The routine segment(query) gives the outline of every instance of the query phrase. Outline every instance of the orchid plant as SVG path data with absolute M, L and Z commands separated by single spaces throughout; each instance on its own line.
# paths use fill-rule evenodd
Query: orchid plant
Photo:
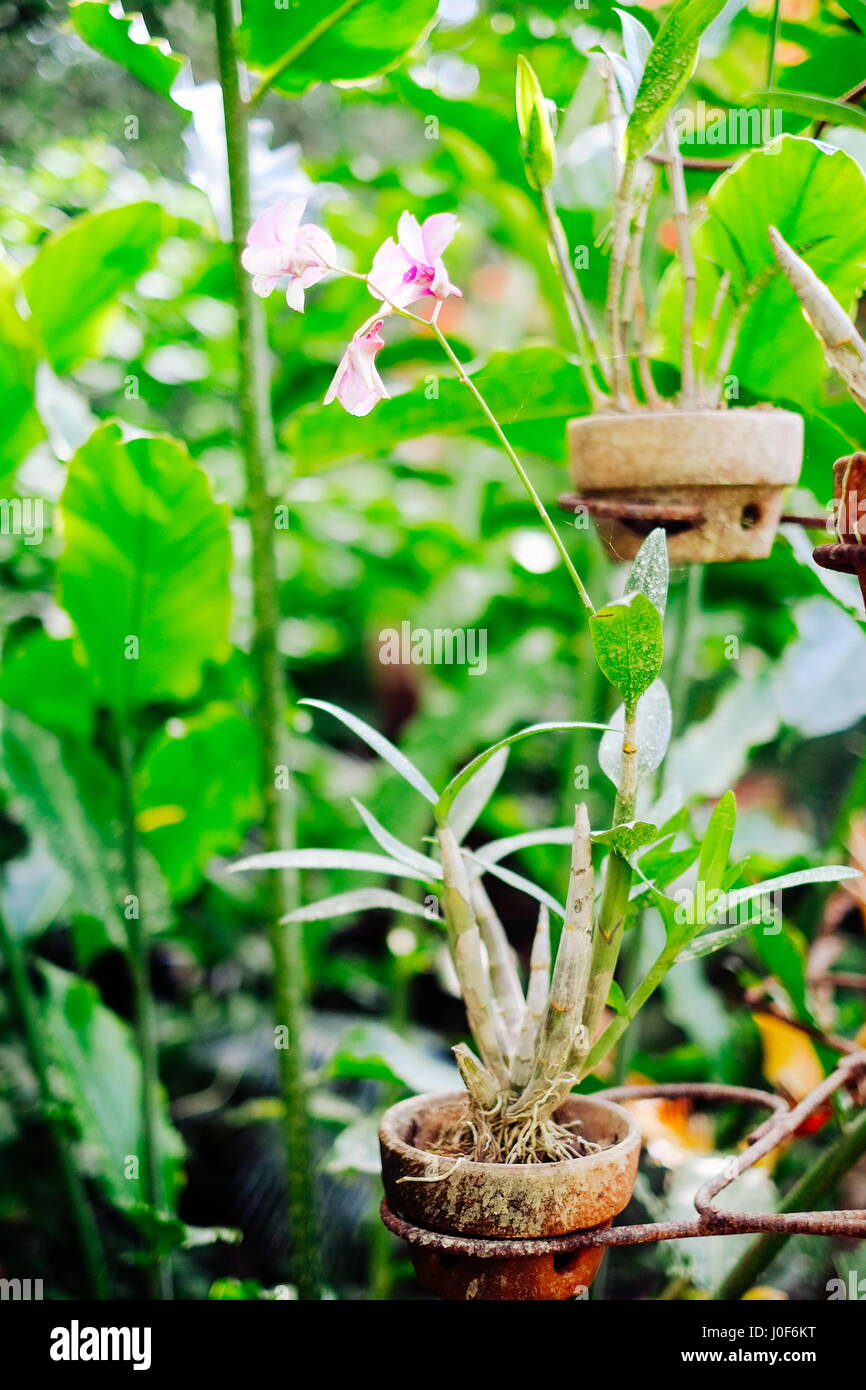
M 672 967 L 728 945 L 760 923 L 767 926 L 766 902 L 783 889 L 856 877 L 856 868 L 818 866 L 756 883 L 743 883 L 744 865 L 727 865 L 737 814 L 732 791 L 719 800 L 702 838 L 679 845 L 685 815 L 681 810 L 660 825 L 635 817 L 641 784 L 648 786 L 663 760 L 670 734 L 670 701 L 660 676 L 668 573 L 665 533 L 659 528 L 646 539 L 632 567 L 624 599 L 594 611 L 590 622 L 595 660 L 624 702 L 609 726 L 583 722 L 541 723 L 520 730 L 483 750 L 438 793 L 417 766 L 379 732 L 345 709 L 316 699 L 301 702 L 335 717 L 396 771 L 429 805 L 435 828 L 436 857 L 402 841 L 359 802 L 353 803 L 380 853 L 314 849 L 258 853 L 235 864 L 234 871 L 338 869 L 416 883 L 423 895 L 419 900 L 386 888 L 360 888 L 296 908 L 284 920 L 295 925 L 378 908 L 442 925 L 476 1049 L 459 1042 L 452 1051 L 468 1097 L 467 1110 L 452 1133 L 440 1137 L 441 1151 L 476 1160 L 512 1163 L 557 1161 L 587 1152 L 585 1143 L 556 1113 L 573 1087 L 602 1064 Z M 600 732 L 599 763 L 617 789 L 613 825 L 594 834 L 584 804 L 577 804 L 573 824 L 512 835 L 469 850 L 465 839 L 500 782 L 512 745 L 530 737 L 577 729 Z M 665 926 L 666 944 L 628 998 L 614 979 L 624 932 L 650 904 L 659 911 Z M 530 896 L 540 905 L 525 989 L 507 933 L 485 885 L 489 875 Z M 532 845 L 570 845 L 566 903 L 501 862 Z M 562 924 L 551 972 L 550 916 Z M 597 894 L 593 850 L 607 856 Z M 670 891 L 691 870 L 696 872 L 690 887 Z

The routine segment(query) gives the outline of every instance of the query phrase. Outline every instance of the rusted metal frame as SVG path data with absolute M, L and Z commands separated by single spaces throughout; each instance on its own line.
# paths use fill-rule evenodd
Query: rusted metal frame
M 860 1073 L 866 1072 L 866 1051 L 859 1050 L 845 1057 L 836 1070 L 796 1106 L 790 1109 L 782 1096 L 754 1089 L 711 1083 L 683 1083 L 625 1086 L 604 1091 L 605 1098 L 615 1101 L 650 1099 L 688 1099 L 759 1106 L 771 1109 L 772 1115 L 746 1138 L 747 1149 L 727 1163 L 720 1174 L 701 1187 L 694 1199 L 698 1214 L 697 1220 L 635 1224 L 538 1239 L 486 1239 L 443 1234 L 412 1225 L 393 1213 L 383 1199 L 381 1206 L 382 1221 L 392 1232 L 410 1244 L 461 1255 L 485 1258 L 506 1258 L 563 1254 L 600 1246 L 626 1246 L 675 1239 L 770 1232 L 812 1234 L 857 1238 L 866 1237 L 866 1210 L 783 1213 L 740 1212 L 717 1208 L 712 1201 L 735 1179 L 787 1139 L 842 1086 L 854 1081 Z
M 659 503 L 632 501 L 624 498 L 586 497 L 565 492 L 558 499 L 558 506 L 562 510 L 573 514 L 579 508 L 583 508 L 592 515 L 605 519 L 613 519 L 690 525 L 699 526 L 704 522 L 705 517 L 699 506 L 671 502 Z M 807 529 L 826 530 L 827 517 L 785 513 L 781 516 L 781 522 L 801 526 Z

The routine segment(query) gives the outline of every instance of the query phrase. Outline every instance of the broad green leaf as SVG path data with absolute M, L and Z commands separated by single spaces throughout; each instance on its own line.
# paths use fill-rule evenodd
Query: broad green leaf
M 329 702 L 307 698 L 299 703 L 327 712 L 340 721 L 365 742 L 405 780 L 429 802 L 435 806 L 438 799 L 437 793 L 419 770 L 383 735 L 355 715 Z
M 838 0 L 839 5 L 850 17 L 865 36 L 866 34 L 866 3 L 862 0 Z
M 399 1084 L 416 1093 L 453 1091 L 461 1088 L 456 1068 L 419 1045 L 402 1037 L 384 1023 L 375 1022 L 353 1028 L 340 1041 L 329 1068 L 333 1077 L 370 1079 Z
M 265 852 L 249 856 L 229 866 L 228 872 L 243 872 L 264 870 L 307 869 L 339 869 L 377 873 L 395 877 L 411 878 L 425 883 L 430 880 L 402 862 L 384 856 L 363 852 L 344 850 L 299 849 L 295 850 Z
M 152 264 L 161 244 L 174 230 L 175 220 L 157 203 L 141 202 L 107 210 L 84 214 L 43 242 L 36 257 L 23 273 L 23 285 L 36 327 L 52 366 L 62 375 L 86 359 L 99 355 L 121 292 L 130 288 Z
M 700 37 L 724 7 L 726 0 L 675 0 L 662 23 L 647 57 L 626 132 L 626 157 L 630 163 L 641 158 L 651 150 L 689 81 L 697 63 Z
M 670 698 L 664 681 L 659 677 L 639 700 L 637 710 L 638 780 L 642 781 L 653 774 L 664 758 L 671 738 L 672 718 Z M 615 786 L 619 785 L 622 757 L 622 744 L 626 707 L 620 706 L 611 719 L 611 730 L 603 735 L 599 747 L 599 765 Z
M 654 824 L 644 821 L 637 820 L 618 824 L 607 830 L 592 833 L 591 838 L 594 843 L 603 844 L 620 856 L 628 858 L 639 849 L 654 842 L 658 837 L 658 829 Z
M 442 875 L 440 865 L 430 857 L 422 854 L 402 842 L 383 826 L 360 802 L 353 798 L 352 803 L 360 814 L 366 827 L 382 849 L 393 858 L 415 870 L 418 874 L 425 874 L 430 879 L 439 879 Z
M 23 714 L 34 723 L 55 733 L 85 739 L 91 734 L 94 718 L 93 693 L 86 668 L 76 659 L 73 638 L 53 639 L 40 630 L 28 635 L 20 645 L 7 649 L 0 674 L 0 701 Z
M 589 619 L 594 651 L 599 668 L 621 696 L 627 712 L 633 714 L 640 698 L 659 676 L 664 653 L 662 619 L 656 605 L 642 592 L 634 592 L 627 599 L 613 603 L 596 611 Z
M 285 922 L 297 922 L 320 921 L 377 909 L 429 919 L 429 912 L 423 904 L 386 889 L 368 888 L 354 890 L 305 905 L 288 914 L 281 920 Z
M 143 842 L 154 855 L 176 898 L 186 898 L 200 886 L 210 859 L 237 850 L 246 829 L 260 816 L 256 733 L 250 722 L 228 705 L 216 704 L 178 726 L 176 720 L 146 747 L 139 761 L 136 783 L 136 821 Z
M 664 617 L 666 608 L 669 578 L 669 565 L 666 532 L 660 527 L 651 531 L 642 544 L 630 568 L 625 587 L 626 594 L 641 592 L 650 600 Z
M 35 387 L 36 369 L 39 355 L 37 339 L 32 324 L 22 319 L 15 306 L 15 279 L 0 261 L 0 418 L 2 425 L 0 432 L 0 480 L 8 478 L 35 444 L 43 437 L 44 431 L 35 406 Z
M 653 37 L 639 19 L 626 10 L 614 7 L 614 11 L 619 18 L 622 27 L 623 45 L 625 58 L 637 88 L 640 83 L 649 54 L 653 46 Z
M 142 1115 L 142 1073 L 130 1027 L 102 1004 L 93 985 L 42 960 L 39 967 L 47 986 L 40 1005 L 45 1039 L 79 1133 L 83 1157 L 115 1206 L 126 1210 L 146 1199 L 142 1177 L 145 1167 Z M 174 1207 L 181 1183 L 184 1145 L 170 1122 L 164 1099 L 161 1095 L 157 1138 L 161 1154 L 162 1178 L 167 1206 Z M 130 1157 L 138 1157 L 135 1174 Z
M 358 420 L 335 406 L 309 406 L 294 413 L 284 430 L 285 442 L 293 454 L 304 458 L 306 470 L 317 469 L 352 454 L 388 453 L 410 439 L 433 434 L 493 437 L 476 402 L 455 376 L 440 376 L 436 401 L 428 399 L 429 379 L 423 375 L 408 391 L 380 403 L 360 427 Z M 555 451 L 548 456 L 564 458 L 564 427 L 567 419 L 586 412 L 588 400 L 575 365 L 559 351 L 548 347 L 532 347 L 513 352 L 495 352 L 484 367 L 470 374 L 502 426 L 517 423 L 538 435 L 538 426 L 548 423 L 555 438 Z M 533 445 L 540 453 L 548 450 L 542 439 L 536 437 Z
M 805 116 L 814 121 L 820 121 L 833 126 L 846 126 L 861 130 L 866 130 L 866 113 L 856 106 L 829 98 L 785 89 L 774 89 L 755 93 L 755 99 L 766 101 L 769 106 L 782 108 L 795 114 Z
M 469 763 L 449 782 L 442 794 L 435 803 L 435 813 L 438 820 L 444 821 L 459 792 L 495 754 L 515 743 L 541 733 L 565 731 L 579 728 L 586 729 L 605 730 L 608 726 L 594 723 L 578 722 L 549 722 L 529 726 L 495 743 L 478 755 Z
M 734 792 L 730 789 L 721 797 L 713 811 L 703 838 L 698 865 L 698 880 L 703 882 L 708 893 L 722 887 L 725 871 L 728 861 L 736 823 L 737 808 Z
M 239 1244 L 243 1238 L 242 1231 L 228 1227 L 213 1227 L 191 1226 L 170 1213 L 156 1210 L 146 1203 L 138 1203 L 125 1210 L 125 1215 L 143 1236 L 150 1256 L 157 1254 L 164 1257 L 179 1249 L 198 1249 L 220 1243 L 227 1244 Z
M 507 747 L 494 754 L 460 791 L 452 804 L 448 821 L 459 845 L 475 823 L 492 796 L 503 774 L 509 755 Z
M 151 38 L 141 14 L 126 14 L 117 0 L 71 0 L 69 18 L 74 29 L 90 47 L 116 63 L 160 95 L 168 98 L 173 84 L 187 59 L 172 52 L 167 39 Z
M 61 503 L 65 543 L 59 566 L 61 601 L 76 625 L 78 639 L 103 700 L 115 710 L 128 710 L 159 699 L 188 699 L 197 694 L 205 662 L 223 662 L 228 654 L 230 548 L 227 507 L 214 502 L 207 477 L 178 442 L 164 437 L 139 438 L 124 444 L 117 424 L 100 427 L 72 459 Z
M 73 910 L 94 918 L 110 944 L 125 950 L 126 938 L 123 913 L 125 891 L 116 844 L 108 827 L 89 817 L 78 783 L 69 770 L 62 745 L 51 733 L 36 727 L 20 716 L 7 714 L 3 739 L 3 769 L 24 822 L 32 836 L 44 836 L 52 857 L 64 871 L 71 886 Z
M 811 1005 L 807 976 L 809 943 L 802 932 L 787 920 L 782 920 L 780 931 L 770 933 L 758 932 L 753 939 L 753 947 L 766 970 L 778 980 L 786 991 L 799 1020 L 813 1026 L 820 1025 Z
M 394 67 L 433 23 L 438 0 L 401 0 L 398 6 L 391 0 L 295 0 L 276 7 L 272 0 L 244 0 L 241 44 L 249 65 L 271 80 L 275 90 L 296 96 L 322 80 L 343 84 L 368 78 Z
M 608 999 L 607 1004 L 617 1015 L 627 1010 L 627 1001 L 621 986 L 614 980 L 612 980 L 609 987 Z
M 798 136 L 784 135 L 763 149 L 750 152 L 716 182 L 707 197 L 707 218 L 692 231 L 699 278 L 695 339 L 709 342 L 708 361 L 713 364 L 730 329 L 735 306 L 742 306 L 738 345 L 730 370 L 743 390 L 761 399 L 792 401 L 809 410 L 818 408 L 823 371 L 821 349 L 775 259 L 767 231 L 773 225 L 847 311 L 866 281 L 866 177 L 857 163 L 843 151 Z M 662 338 L 660 353 L 667 360 L 678 362 L 680 349 L 682 281 L 678 266 L 673 266 L 664 278 L 658 308 Z M 711 335 L 710 321 L 723 273 L 730 276 L 730 290 Z M 839 218 L 837 208 L 845 207 L 845 217 Z

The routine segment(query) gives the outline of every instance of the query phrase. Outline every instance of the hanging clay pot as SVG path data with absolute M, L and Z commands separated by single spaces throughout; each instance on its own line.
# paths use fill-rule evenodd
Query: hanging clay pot
M 640 503 L 691 510 L 698 520 L 669 522 L 666 526 L 671 563 L 755 560 L 768 556 L 781 517 L 783 489 L 799 481 L 803 451 L 803 419 L 795 413 L 773 407 L 607 413 L 577 418 L 567 422 L 572 481 L 580 498 Z M 604 516 L 595 521 L 609 554 L 620 560 L 632 560 L 645 536 L 658 521 Z
M 518 1164 L 481 1163 L 429 1151 L 438 1134 L 465 1113 L 466 1094 L 424 1095 L 398 1103 L 383 1115 L 379 1133 L 384 1188 L 389 1209 L 404 1220 L 429 1232 L 494 1239 L 540 1238 L 607 1226 L 629 1202 L 637 1175 L 641 1138 L 635 1122 L 624 1108 L 598 1097 L 570 1096 L 555 1116 L 562 1123 L 580 1122 L 576 1132 L 601 1148 L 585 1156 L 554 1163 Z M 590 1286 L 604 1257 L 603 1247 L 566 1253 L 506 1257 L 465 1255 L 435 1248 L 435 1244 L 410 1244 L 410 1253 L 418 1278 L 429 1291 L 448 1301 L 561 1301 Z

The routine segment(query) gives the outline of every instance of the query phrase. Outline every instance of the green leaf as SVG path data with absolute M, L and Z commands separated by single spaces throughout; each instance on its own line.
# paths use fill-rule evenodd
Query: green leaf
M 493 437 L 476 402 L 456 377 L 440 376 L 438 397 L 434 402 L 428 398 L 429 379 L 423 375 L 411 389 L 378 404 L 361 428 L 356 418 L 333 406 L 309 406 L 294 413 L 284 431 L 285 442 L 293 454 L 304 458 L 306 470 L 317 469 L 353 454 L 387 453 L 413 438 L 435 434 Z M 544 453 L 544 444 L 536 427 L 549 421 L 557 450 L 548 456 L 564 458 L 564 425 L 568 418 L 587 412 L 588 399 L 572 362 L 556 349 L 533 346 L 516 352 L 495 352 L 485 366 L 470 375 L 502 425 L 517 423 L 535 434 L 533 447 Z
M 482 768 L 466 783 L 453 802 L 448 819 L 450 825 L 458 844 L 462 842 L 466 835 L 475 823 L 497 787 L 505 768 L 509 754 L 509 748 L 503 748 L 486 762 Z
M 22 319 L 15 306 L 16 280 L 0 261 L 0 417 L 2 424 L 0 435 L 0 480 L 8 478 L 35 444 L 43 437 L 44 431 L 35 407 L 35 376 L 39 356 L 37 340 L 32 323 Z
M 630 822 L 622 822 L 605 831 L 593 832 L 591 838 L 594 843 L 602 844 L 621 857 L 628 858 L 638 849 L 654 842 L 658 837 L 658 827 L 646 821 L 635 820 Z
M 410 878 L 427 883 L 429 879 L 402 862 L 380 855 L 363 852 L 343 850 L 300 849 L 296 850 L 265 852 L 249 856 L 229 866 L 228 872 L 244 872 L 264 870 L 325 869 L 341 869 L 354 871 L 373 872 L 390 876 Z
M 77 33 L 91 48 L 123 67 L 128 73 L 162 96 L 169 97 L 174 82 L 187 60 L 183 56 L 172 53 L 167 39 L 150 37 L 141 14 L 126 14 L 116 0 L 71 0 L 69 18 Z
M 660 527 L 651 531 L 642 544 L 630 568 L 625 587 L 626 594 L 641 592 L 654 604 L 663 619 L 666 608 L 669 578 L 669 568 L 667 538 L 664 529 Z
M 737 808 L 734 792 L 730 789 L 721 797 L 713 811 L 702 841 L 697 874 L 698 880 L 703 882 L 708 893 L 722 887 L 736 824 Z
M 779 107 L 795 114 L 806 116 L 811 120 L 823 122 L 833 126 L 845 126 L 866 131 L 866 114 L 859 108 L 848 103 L 825 97 L 783 89 L 774 89 L 755 93 L 755 100 L 765 100 L 770 107 Z
M 86 669 L 76 658 L 73 639 L 52 639 L 41 630 L 29 634 L 20 645 L 7 650 L 0 675 L 0 701 L 24 714 L 34 723 L 55 733 L 86 740 L 91 734 L 94 718 L 93 694 Z
M 65 545 L 59 564 L 61 601 L 76 625 L 78 638 L 103 700 L 115 710 L 128 710 L 159 699 L 187 700 L 198 692 L 204 663 L 225 661 L 228 651 L 230 545 L 227 508 L 213 501 L 207 477 L 178 442 L 164 437 L 139 438 L 124 444 L 117 424 L 100 427 L 72 459 L 61 502 Z
M 726 0 L 675 0 L 660 27 L 646 61 L 626 131 L 626 158 L 631 163 L 649 153 L 689 82 L 697 62 L 700 37 L 724 7 Z
M 389 890 L 372 888 L 354 890 L 312 903 L 296 909 L 280 920 L 287 922 L 302 922 L 328 920 L 341 916 L 352 915 L 371 910 L 385 910 L 429 919 L 430 914 L 424 905 Z
M 617 1014 L 621 1014 L 627 1011 L 627 1000 L 621 987 L 614 979 L 610 983 L 607 1002 L 609 1007 Z
M 102 1184 L 112 1203 L 124 1211 L 146 1202 L 142 1176 L 146 1166 L 142 1125 L 142 1074 L 130 1028 L 102 1004 L 94 986 L 42 960 L 39 967 L 47 988 L 40 1005 L 45 1039 L 80 1135 L 83 1157 Z M 182 1177 L 183 1142 L 169 1122 L 167 1108 L 162 1097 L 157 1140 L 160 1149 L 163 1184 L 168 1206 L 174 1207 Z M 139 1159 L 136 1165 L 129 1163 L 132 1157 Z
M 594 723 L 578 722 L 549 722 L 529 726 L 495 743 L 478 755 L 469 763 L 449 782 L 442 794 L 435 803 L 435 815 L 440 822 L 444 821 L 459 792 L 495 754 L 515 743 L 542 733 L 565 731 L 579 728 L 586 729 L 605 730 L 608 726 Z
M 46 239 L 22 277 L 26 297 L 50 362 L 57 372 L 65 373 L 86 359 L 100 354 L 121 293 L 130 288 L 153 263 L 160 246 L 175 228 L 175 220 L 157 203 L 141 202 L 118 208 L 84 214 L 73 221 L 71 225 Z
M 276 8 L 272 0 L 244 0 L 240 43 L 249 64 L 280 92 L 296 96 L 322 80 L 344 84 L 365 79 L 393 68 L 433 23 L 438 0 L 402 0 L 396 7 L 391 0 L 296 0 Z
M 143 842 L 154 855 L 176 898 L 187 898 L 200 886 L 210 859 L 237 850 L 245 831 L 260 815 L 257 742 L 253 725 L 226 704 L 214 704 L 198 715 L 184 720 L 180 730 L 176 721 L 148 744 L 139 762 L 136 781 L 136 821 Z
M 711 906 L 706 915 L 707 924 L 711 923 L 726 915 L 738 906 L 786 889 L 810 884 L 839 882 L 861 876 L 861 870 L 846 866 L 830 865 L 796 871 L 759 882 L 723 895 Z
M 545 189 L 552 183 L 556 170 L 556 148 L 547 104 L 536 74 L 528 60 L 521 53 L 517 60 L 516 93 L 516 107 L 518 126 L 521 138 L 521 147 L 528 183 L 537 190 Z
M 660 678 L 653 683 L 640 700 L 637 707 L 636 734 L 638 750 L 638 782 L 644 781 L 660 766 L 669 745 L 672 728 L 672 715 L 670 699 L 665 682 Z M 611 731 L 605 733 L 599 744 L 599 765 L 614 785 L 619 786 L 622 758 L 622 747 L 625 716 L 625 706 L 620 706 L 611 719 Z
M 401 1085 L 416 1093 L 450 1091 L 460 1089 L 459 1077 L 456 1069 L 413 1042 L 407 1041 L 384 1023 L 370 1023 L 351 1029 L 340 1041 L 330 1066 L 331 1074 L 337 1078 L 356 1078 L 377 1080 Z
M 661 669 L 664 651 L 662 621 L 659 611 L 653 602 L 642 592 L 634 592 L 626 599 L 615 602 L 595 612 L 589 620 L 594 651 L 599 668 L 621 696 L 628 714 L 633 715 L 639 699 L 657 678 Z
M 571 845 L 574 837 L 573 825 L 520 833 L 489 842 L 474 852 L 477 860 L 484 863 L 495 863 L 513 853 L 518 852 L 522 849 L 543 845 Z
M 696 938 L 691 944 L 678 954 L 676 963 L 697 959 L 710 954 L 736 941 L 759 925 L 758 921 L 747 920 L 714 933 L 707 933 Z
M 419 874 L 426 874 L 428 879 L 436 880 L 442 877 L 441 866 L 430 857 L 422 854 L 402 842 L 389 831 L 360 802 L 353 798 L 352 803 L 360 814 L 365 825 L 379 845 L 393 858 L 413 869 Z
M 52 858 L 63 868 L 71 886 L 73 909 L 98 921 L 106 943 L 125 950 L 126 938 L 123 916 L 124 887 L 121 879 L 119 854 L 107 827 L 89 816 L 77 781 L 69 770 L 63 747 L 53 735 L 36 727 L 20 716 L 7 714 L 3 739 L 3 767 L 24 821 L 32 836 L 46 838 Z
M 191 1226 L 168 1212 L 155 1210 L 151 1205 L 139 1203 L 125 1210 L 125 1214 L 142 1235 L 147 1245 L 149 1258 L 164 1257 L 179 1249 L 198 1249 L 219 1243 L 238 1244 L 243 1240 L 242 1232 L 233 1228 Z
M 438 795 L 422 773 L 387 738 L 358 717 L 336 705 L 316 699 L 305 699 L 299 703 L 327 712 L 340 721 L 360 738 L 431 804 L 437 805 Z
M 850 17 L 865 36 L 866 34 L 866 3 L 862 0 L 838 0 L 839 5 Z

